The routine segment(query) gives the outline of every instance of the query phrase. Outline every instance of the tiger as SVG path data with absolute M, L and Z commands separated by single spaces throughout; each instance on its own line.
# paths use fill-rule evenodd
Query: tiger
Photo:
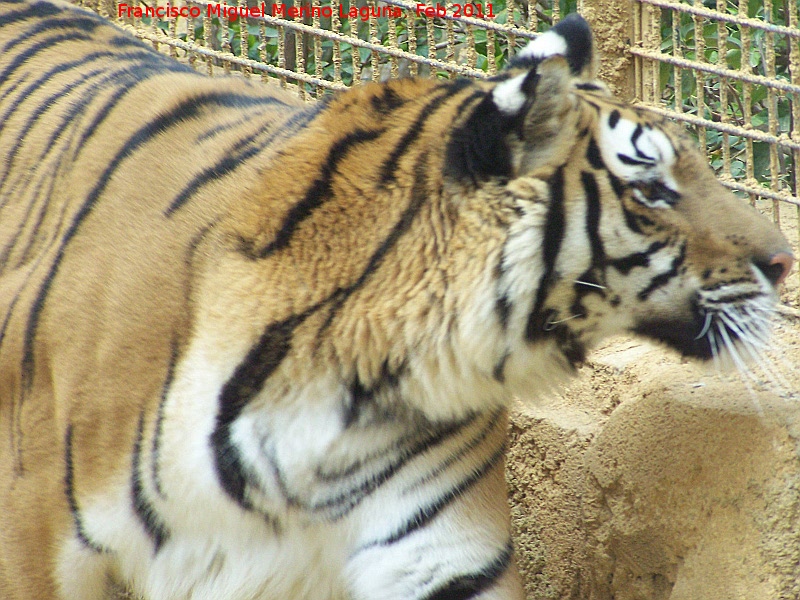
M 520 600 L 525 596 L 514 558 L 504 467 L 510 400 L 547 392 L 575 373 L 591 348 L 612 334 L 644 335 L 701 361 L 724 357 L 766 336 L 777 289 L 793 265 L 790 246 L 774 225 L 720 184 L 687 134 L 660 116 L 620 101 L 598 80 L 591 28 L 572 14 L 525 46 L 499 75 L 485 79 L 404 79 L 358 86 L 310 104 L 286 90 L 235 76 L 211 78 L 166 56 L 93 13 L 56 0 L 6 0 L 0 7 L 0 597 L 9 600 L 100 600 L 121 587 L 145 600 Z

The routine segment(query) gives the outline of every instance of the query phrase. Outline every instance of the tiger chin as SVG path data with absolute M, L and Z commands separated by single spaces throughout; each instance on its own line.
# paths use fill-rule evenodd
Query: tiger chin
M 171 60 L 88 12 L 57 2 L 12 1 L 0 7 L 0 596 L 6 600 L 105 599 L 113 581 L 146 600 L 523 599 L 514 561 L 503 470 L 508 400 L 514 393 L 535 394 L 582 362 L 591 346 L 610 334 L 632 332 L 655 338 L 688 355 L 706 359 L 764 335 L 776 288 L 792 266 L 790 247 L 774 226 L 718 184 L 699 152 L 674 125 L 618 101 L 594 78 L 591 31 L 580 17 L 570 16 L 519 52 L 503 75 L 484 81 L 401 80 L 358 87 L 311 106 L 278 89 L 235 79 L 209 79 Z

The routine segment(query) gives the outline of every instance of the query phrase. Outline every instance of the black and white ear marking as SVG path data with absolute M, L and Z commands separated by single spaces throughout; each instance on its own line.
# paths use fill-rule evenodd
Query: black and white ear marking
M 528 95 L 533 93 L 535 78 L 535 70 L 530 71 L 502 82 L 496 86 L 492 92 L 492 98 L 498 110 L 506 116 L 514 116 L 518 114 L 525 105 Z
M 593 60 L 593 46 L 591 29 L 586 21 L 578 13 L 572 13 L 546 32 L 540 35 L 519 52 L 512 63 L 512 66 L 524 66 L 530 64 L 535 64 L 551 56 L 559 55 L 565 57 L 573 74 L 580 74 Z

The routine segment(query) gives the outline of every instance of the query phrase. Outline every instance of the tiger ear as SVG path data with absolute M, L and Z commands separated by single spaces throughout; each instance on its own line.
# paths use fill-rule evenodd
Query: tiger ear
M 528 69 L 526 72 L 499 83 L 492 92 L 493 100 L 500 112 L 512 118 L 534 102 L 541 80 L 546 79 L 545 90 L 550 94 L 565 87 L 571 79 L 575 77 L 588 80 L 594 77 L 596 66 L 594 56 L 592 31 L 587 23 L 577 12 L 569 15 L 552 28 L 532 41 L 516 55 L 509 66 L 510 70 Z
M 495 79 L 494 86 L 451 134 L 447 149 L 446 172 L 454 178 L 478 180 L 493 176 L 512 177 L 531 163 L 531 156 L 547 156 L 551 148 L 557 145 L 560 135 L 566 134 L 563 118 L 570 104 L 569 95 L 574 79 L 591 75 L 593 67 L 592 35 L 589 26 L 583 18 L 576 14 L 567 17 L 547 32 L 538 37 L 518 53 L 509 68 L 510 72 Z
M 593 79 L 595 75 L 595 56 L 592 31 L 585 19 L 577 13 L 572 13 L 566 17 L 546 32 L 540 35 L 519 52 L 512 61 L 511 67 L 524 67 L 534 65 L 543 61 L 552 56 L 563 56 L 567 61 L 572 75 L 585 79 Z

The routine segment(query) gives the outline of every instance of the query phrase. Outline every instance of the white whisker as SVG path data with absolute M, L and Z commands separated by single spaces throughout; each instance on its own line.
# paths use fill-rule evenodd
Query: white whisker
M 698 340 L 705 336 L 709 329 L 713 319 L 713 316 L 711 312 L 706 312 L 704 324 L 699 334 L 693 339 Z
M 728 330 L 724 323 L 718 321 L 717 325 L 717 329 L 724 344 L 726 350 L 728 354 L 733 361 L 738 371 L 756 381 L 758 380 L 742 358 L 728 332 Z
M 608 288 L 599 284 L 592 283 L 579 280 L 574 280 L 574 284 L 575 283 L 595 288 L 604 290 Z
M 551 331 L 555 325 L 569 321 L 576 318 L 582 317 L 584 315 L 575 315 L 568 317 L 556 321 L 552 321 L 548 320 L 545 324 L 543 328 L 546 331 Z
M 711 350 L 712 358 L 715 369 L 717 373 L 722 373 L 722 367 L 720 359 L 718 342 L 717 341 L 713 328 L 706 332 L 709 340 L 709 345 Z
M 763 418 L 764 414 L 763 409 L 748 378 L 752 379 L 758 383 L 758 380 L 742 359 L 728 333 L 727 329 L 723 323 L 717 322 L 717 328 L 722 339 L 728 354 L 734 363 L 741 380 L 747 389 L 759 416 Z
M 745 349 L 755 365 L 760 368 L 768 382 L 773 384 L 778 389 L 774 390 L 778 393 L 783 394 L 790 384 L 786 380 L 780 373 L 771 367 L 770 363 L 775 364 L 765 353 L 759 351 L 751 344 L 749 340 L 744 337 L 740 337 L 740 346 Z

